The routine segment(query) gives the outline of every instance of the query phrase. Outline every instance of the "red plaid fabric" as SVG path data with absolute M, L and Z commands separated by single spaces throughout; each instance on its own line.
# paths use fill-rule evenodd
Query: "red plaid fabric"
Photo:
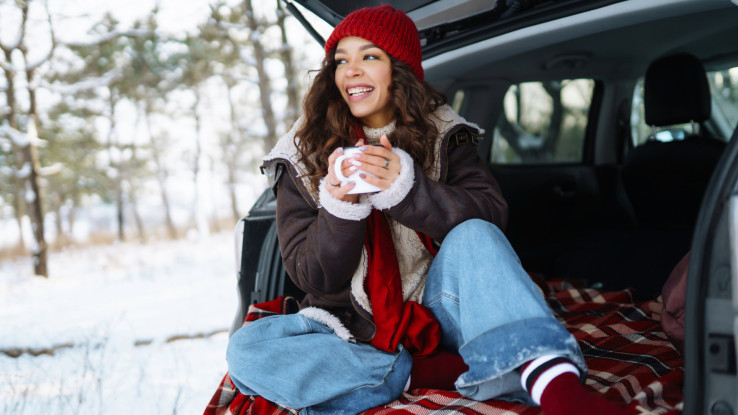
M 660 328 L 660 316 L 664 304 L 656 300 L 636 304 L 631 291 L 606 292 L 585 288 L 577 281 L 551 280 L 541 285 L 548 299 L 548 303 L 559 320 L 578 340 L 589 368 L 585 385 L 636 414 L 680 414 L 683 400 L 682 389 L 684 370 L 682 357 Z M 439 413 L 448 414 L 541 415 L 541 408 L 495 400 L 481 402 L 470 400 L 455 392 L 429 389 L 415 389 L 383 407 L 365 411 L 362 415 L 405 414 L 421 415 Z M 237 392 L 227 373 L 205 411 L 205 415 L 226 414 L 298 414 L 297 410 L 286 408 L 257 397 L 247 397 Z M 265 304 L 269 310 L 254 306 L 249 311 L 245 324 L 266 315 L 283 313 L 291 307 L 288 300 L 279 299 Z

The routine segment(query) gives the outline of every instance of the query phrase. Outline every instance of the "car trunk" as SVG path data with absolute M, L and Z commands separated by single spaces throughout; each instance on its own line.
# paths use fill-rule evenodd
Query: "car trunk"
M 367 0 L 346 2 L 342 0 L 287 0 L 286 4 L 288 9 L 322 46 L 326 42 L 293 3 L 298 3 L 305 9 L 334 27 L 347 15 L 357 9 L 387 4 L 404 11 L 414 20 L 419 31 L 424 59 L 491 37 L 558 18 L 595 9 L 625 0 L 562 0 L 553 2 L 549 0 L 394 0 L 387 1 Z

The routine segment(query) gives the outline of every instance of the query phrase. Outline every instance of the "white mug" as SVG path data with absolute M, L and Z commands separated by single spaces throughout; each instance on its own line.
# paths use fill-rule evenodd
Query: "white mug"
M 349 191 L 348 194 L 356 194 L 377 192 L 381 190 L 379 187 L 368 183 L 361 179 L 360 174 L 363 173 L 375 177 L 376 176 L 358 169 L 348 177 L 343 175 L 341 167 L 343 160 L 350 157 L 354 154 L 362 152 L 358 147 L 344 147 L 344 152 L 335 160 L 334 167 L 334 171 L 337 178 L 338 178 L 342 185 L 349 181 L 354 181 L 355 185 L 354 188 Z

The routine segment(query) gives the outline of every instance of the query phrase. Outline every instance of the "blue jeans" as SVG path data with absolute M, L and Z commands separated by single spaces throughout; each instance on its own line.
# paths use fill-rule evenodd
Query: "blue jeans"
M 470 220 L 455 227 L 446 237 L 429 271 L 422 303 L 431 309 L 442 326 L 444 348 L 460 353 L 469 368 L 455 383 L 459 393 L 476 400 L 498 398 L 533 403 L 520 386 L 518 369 L 522 364 L 542 355 L 554 354 L 569 357 L 585 374 L 586 364 L 576 341 L 554 317 L 540 293 L 520 264 L 519 259 L 503 234 L 496 226 L 481 220 Z M 332 329 L 301 314 L 265 317 L 235 332 L 228 346 L 227 357 L 231 379 L 243 394 L 259 394 L 267 399 L 292 408 L 303 408 L 304 414 L 353 414 L 388 403 L 400 396 L 410 374 L 412 360 L 408 352 L 401 347 L 394 353 L 382 352 L 366 344 L 349 343 L 334 335 Z

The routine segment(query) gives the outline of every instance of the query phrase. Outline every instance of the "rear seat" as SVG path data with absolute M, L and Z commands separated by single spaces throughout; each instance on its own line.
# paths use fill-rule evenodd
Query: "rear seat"
M 694 227 L 702 198 L 713 171 L 725 147 L 725 142 L 699 133 L 695 133 L 682 140 L 662 142 L 652 138 L 646 143 L 631 150 L 624 161 L 622 172 L 625 188 L 635 213 L 638 228 L 642 230 L 667 230 L 691 232 Z M 710 118 L 711 102 L 708 81 L 702 64 L 694 56 L 686 54 L 665 56 L 653 62 L 646 73 L 644 98 L 646 123 L 654 128 L 687 123 L 698 125 Z
M 700 134 L 694 134 L 680 141 L 660 142 L 654 138 L 627 153 L 622 168 L 623 185 L 635 215 L 636 229 L 632 231 L 599 233 L 578 241 L 557 258 L 554 265 L 554 275 L 586 279 L 590 282 L 602 282 L 606 288 L 615 289 L 634 286 L 642 299 L 656 298 L 673 268 L 690 249 L 692 235 L 705 189 L 726 143 Z M 677 54 L 658 59 L 649 66 L 645 79 L 645 98 L 646 122 L 654 128 L 686 123 L 698 124 L 710 118 L 710 93 L 706 75 L 701 63 L 693 55 Z

